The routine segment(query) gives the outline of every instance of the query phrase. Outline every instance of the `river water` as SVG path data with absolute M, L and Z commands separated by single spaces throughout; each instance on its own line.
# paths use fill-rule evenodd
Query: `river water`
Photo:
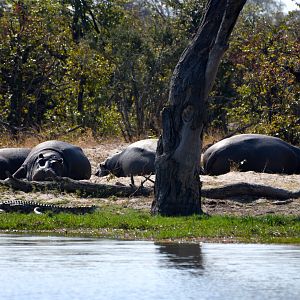
M 101 299 L 138 299 L 170 299 L 174 300 L 197 299 L 300 299 L 300 246 L 279 245 L 241 244 L 212 244 L 208 243 L 196 244 L 171 244 L 140 241 L 124 241 L 84 238 L 22 236 L 16 235 L 0 235 L 0 299 L 12 300 L 57 299 L 69 300 L 82 299 L 88 300 Z

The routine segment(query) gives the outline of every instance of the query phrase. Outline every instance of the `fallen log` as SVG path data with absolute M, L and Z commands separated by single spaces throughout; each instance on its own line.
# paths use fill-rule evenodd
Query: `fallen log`
M 248 196 L 256 198 L 266 198 L 273 199 L 284 200 L 292 198 L 298 198 L 300 195 L 300 191 L 292 192 L 288 190 L 262 185 L 257 184 L 241 183 L 237 183 L 233 184 L 230 184 L 215 188 L 202 188 L 202 195 L 203 197 L 219 199 L 226 199 L 236 197 Z
M 0 180 L 0 185 L 12 188 L 12 189 L 26 192 L 43 191 L 45 192 L 53 190 L 71 193 L 76 193 L 83 197 L 88 197 L 90 196 L 102 198 L 107 198 L 111 196 L 121 197 L 142 196 L 150 196 L 153 192 L 153 188 L 149 188 L 141 186 L 110 185 L 106 184 L 98 184 L 85 181 L 78 181 L 68 178 L 58 178 L 54 181 L 48 181 L 42 182 L 22 180 L 14 178 L 10 176 L 10 177 L 4 180 Z M 264 198 L 280 200 L 286 200 L 300 197 L 300 190 L 294 192 L 287 190 L 264 185 L 244 183 L 235 183 L 213 188 L 202 188 L 201 193 L 202 197 L 213 199 L 227 199 L 247 196 L 255 198 Z
M 4 180 L 0 181 L 0 185 L 9 187 L 15 190 L 18 190 L 26 192 L 42 191 L 46 192 L 52 190 L 60 191 L 61 192 L 76 193 L 84 197 L 92 196 L 95 197 L 106 198 L 112 196 L 124 197 L 137 196 L 148 196 L 152 193 L 152 189 L 147 188 L 142 186 L 138 187 L 132 186 L 112 185 L 102 184 L 97 184 L 85 181 L 79 181 L 68 178 L 58 178 L 54 181 L 42 181 L 44 182 L 30 181 L 17 179 L 10 176 L 10 177 Z

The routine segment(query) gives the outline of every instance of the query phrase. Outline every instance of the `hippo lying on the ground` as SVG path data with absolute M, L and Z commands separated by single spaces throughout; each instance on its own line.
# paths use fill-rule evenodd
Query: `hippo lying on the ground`
M 48 141 L 41 143 L 32 149 L 28 156 L 22 165 L 12 176 L 16 178 L 27 178 L 27 180 L 41 181 L 52 180 L 57 177 L 68 177 L 76 180 L 89 179 L 91 175 L 91 166 L 89 161 L 83 152 L 81 148 L 65 142 L 52 140 L 54 141 Z
M 230 169 L 242 171 L 250 171 L 270 173 L 300 174 L 300 149 L 278 138 L 259 134 L 240 134 L 220 141 L 207 149 L 203 155 L 203 168 L 204 174 L 215 175 L 226 174 L 224 173 L 230 172 Z
M 122 177 L 138 175 L 143 175 L 152 174 L 155 172 L 155 168 L 154 164 L 157 145 L 158 139 L 144 139 L 146 140 L 141 140 L 130 145 L 122 151 L 110 157 L 100 164 L 97 171 L 96 171 L 95 175 L 100 177 L 105 176 L 111 173 L 118 177 Z
M 31 150 L 30 148 L 2 148 L 4 149 L 0 149 L 0 179 L 4 179 L 7 178 L 7 172 L 11 174 L 12 174 L 20 167 L 27 157 Z

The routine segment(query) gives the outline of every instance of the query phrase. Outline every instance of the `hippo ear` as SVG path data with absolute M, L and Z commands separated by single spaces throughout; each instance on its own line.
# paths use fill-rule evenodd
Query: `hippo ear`
M 12 175 L 13 177 L 18 179 L 23 178 L 25 178 L 27 174 L 27 166 L 25 165 L 23 166 L 22 166 Z

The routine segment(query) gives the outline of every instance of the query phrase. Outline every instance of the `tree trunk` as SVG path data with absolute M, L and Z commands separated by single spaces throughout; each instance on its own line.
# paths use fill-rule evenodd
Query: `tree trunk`
M 77 108 L 78 112 L 82 114 L 84 111 L 83 106 L 84 96 L 84 92 L 85 88 L 86 80 L 85 76 L 82 75 L 80 78 L 79 83 L 79 91 L 77 97 Z
M 132 87 L 135 105 L 136 117 L 137 131 L 137 135 L 140 136 L 144 133 L 144 107 L 143 94 L 140 94 L 139 91 L 136 76 L 134 67 L 132 64 L 131 69 L 132 83 Z
M 18 39 L 17 44 L 17 52 L 14 61 L 13 73 L 9 82 L 10 88 L 12 92 L 10 102 L 10 111 L 8 117 L 8 121 L 12 127 L 21 125 L 23 117 L 22 115 L 23 93 L 24 86 L 23 81 L 23 72 L 22 53 L 20 49 L 20 42 Z M 13 129 L 11 134 L 15 135 L 17 133 Z
M 199 29 L 193 40 L 181 56 L 172 76 L 169 97 L 169 105 L 162 110 L 162 133 L 158 145 L 156 157 L 156 170 L 155 197 L 151 209 L 152 213 L 173 216 L 198 214 L 202 213 L 200 200 L 201 192 L 201 186 L 199 174 L 199 166 L 202 143 L 202 133 L 206 116 L 206 106 L 208 95 L 212 87 L 220 61 L 228 46 L 228 40 L 240 12 L 247 0 L 209 0 Z

